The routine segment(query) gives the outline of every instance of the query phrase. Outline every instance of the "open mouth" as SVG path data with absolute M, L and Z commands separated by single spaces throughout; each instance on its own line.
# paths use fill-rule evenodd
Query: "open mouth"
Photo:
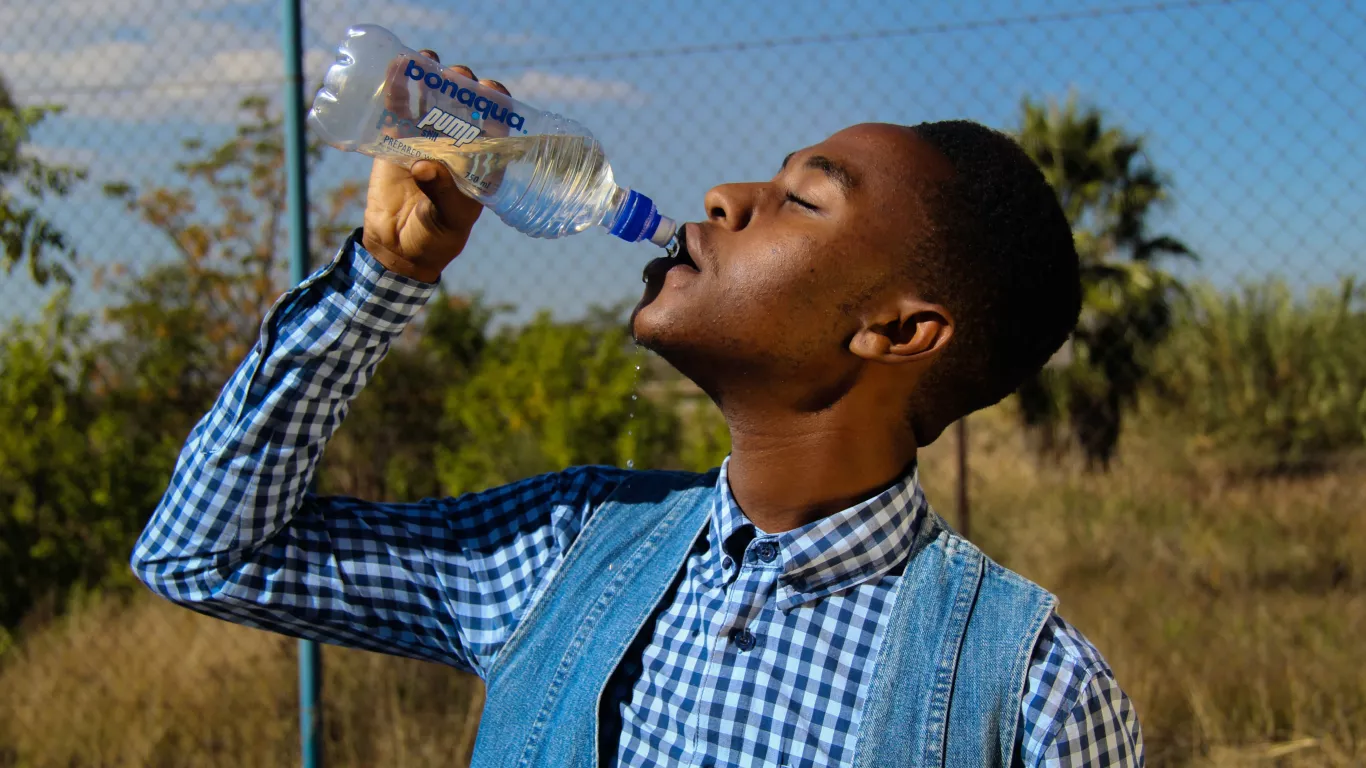
M 676 268 L 685 268 L 697 273 L 701 271 L 693 259 L 688 247 L 686 232 L 686 227 L 680 227 L 676 235 L 677 247 L 671 255 L 654 259 L 647 264 L 643 273 L 643 281 L 648 283 L 657 279 L 661 279 L 670 271 Z

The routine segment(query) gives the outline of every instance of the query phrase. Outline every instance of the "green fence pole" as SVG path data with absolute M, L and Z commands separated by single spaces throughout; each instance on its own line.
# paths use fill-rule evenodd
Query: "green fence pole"
M 300 0 L 282 0 L 282 43 L 285 72 L 284 99 L 284 142 L 287 183 L 291 283 L 296 285 L 306 278 L 309 271 L 306 148 L 304 129 L 304 85 L 301 6 Z M 302 763 L 303 768 L 322 768 L 321 650 L 316 642 L 302 639 L 299 644 L 300 715 Z
M 288 214 L 289 220 L 291 281 L 295 284 L 302 282 L 308 275 L 308 225 L 306 163 L 306 143 L 304 131 L 305 101 L 302 42 L 302 26 L 300 0 L 282 0 L 284 61 L 285 73 L 284 103 L 285 159 L 288 178 Z

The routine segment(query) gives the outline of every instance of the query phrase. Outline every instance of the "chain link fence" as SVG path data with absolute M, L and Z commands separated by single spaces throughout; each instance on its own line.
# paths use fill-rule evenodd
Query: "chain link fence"
M 1018 135 L 1065 200 L 1087 270 L 1086 307 L 1076 338 L 1018 397 L 971 418 L 966 489 L 973 507 L 972 537 L 992 556 L 1061 595 L 1063 613 L 1105 652 L 1140 711 L 1151 765 L 1356 765 L 1366 762 L 1366 525 L 1360 513 L 1366 494 L 1366 189 L 1366 7 L 1354 2 L 981 0 L 977 2 L 495 3 L 461 6 L 417 0 L 304 2 L 306 71 L 316 84 L 348 25 L 371 22 L 507 85 L 517 99 L 579 119 L 602 140 L 621 184 L 647 192 L 674 218 L 701 219 L 703 193 L 720 182 L 771 178 L 785 155 L 851 124 L 970 118 Z M 181 442 L 256 337 L 262 313 L 287 286 L 278 4 L 272 0 L 53 0 L 0 6 L 0 233 L 5 268 L 0 281 L 0 701 L 0 766 L 280 765 L 298 762 L 295 643 L 200 617 L 145 596 L 125 567 L 132 542 L 160 495 Z M 559 241 L 531 241 L 486 216 L 417 326 L 400 341 L 330 447 L 320 479 L 323 490 L 391 500 L 448 495 L 578 463 L 707 468 L 726 455 L 727 433 L 714 408 L 656 359 L 630 348 L 621 318 L 638 297 L 643 250 L 595 232 Z M 446 765 L 467 760 L 483 699 L 478 680 L 434 665 L 326 648 L 326 752 L 331 765 Z M 310 168 L 313 264 L 321 264 L 359 221 L 369 160 L 317 146 Z M 959 465 L 952 431 L 922 455 L 930 500 L 951 518 Z M 552 349 L 618 349 L 587 364 Z M 494 409 L 494 425 L 473 430 L 464 412 Z M 565 445 L 558 434 L 598 436 Z

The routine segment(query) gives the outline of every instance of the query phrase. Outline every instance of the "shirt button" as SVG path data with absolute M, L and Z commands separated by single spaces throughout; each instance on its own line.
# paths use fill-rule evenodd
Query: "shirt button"
M 777 557 L 778 551 L 776 545 L 769 541 L 763 541 L 758 544 L 756 548 L 756 554 L 758 558 L 764 562 L 771 562 Z
M 733 563 L 732 559 L 729 557 L 725 557 L 722 561 L 722 566 L 727 569 L 731 567 Z
M 757 639 L 748 629 L 741 629 L 732 633 L 731 639 L 741 652 L 747 652 L 753 649 L 757 643 Z

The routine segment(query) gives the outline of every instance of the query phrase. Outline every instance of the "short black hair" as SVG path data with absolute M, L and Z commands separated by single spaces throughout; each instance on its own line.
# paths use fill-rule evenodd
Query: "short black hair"
M 922 198 L 931 231 L 908 262 L 908 273 L 924 300 L 945 306 L 954 318 L 954 334 L 942 356 L 930 369 L 913 399 L 909 414 L 919 442 L 926 445 L 956 419 L 1001 401 L 1041 368 L 1075 330 L 1081 306 L 1080 267 L 1072 233 L 1056 194 L 1035 163 L 1012 137 L 972 121 L 952 120 L 911 126 L 917 136 L 937 149 L 950 162 L 955 174 L 947 181 L 928 183 Z

